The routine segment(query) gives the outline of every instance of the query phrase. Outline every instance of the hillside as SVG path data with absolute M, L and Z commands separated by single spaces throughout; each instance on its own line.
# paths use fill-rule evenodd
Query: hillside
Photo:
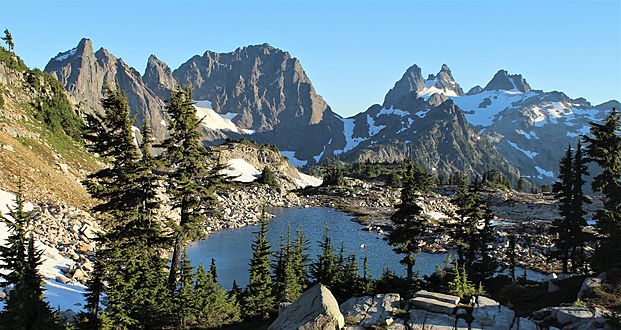
M 95 157 L 85 150 L 80 137 L 82 121 L 73 102 L 55 78 L 38 70 L 29 70 L 20 59 L 2 48 L 3 59 L 10 58 L 23 65 L 18 67 L 6 60 L 0 61 L 0 164 L 0 190 L 15 191 L 19 178 L 23 181 L 26 198 L 34 202 L 47 203 L 64 203 L 78 207 L 85 207 L 93 203 L 80 182 L 86 175 L 101 166 Z

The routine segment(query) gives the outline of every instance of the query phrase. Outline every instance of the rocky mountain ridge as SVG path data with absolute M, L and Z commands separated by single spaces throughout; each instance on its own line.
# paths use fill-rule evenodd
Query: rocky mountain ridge
M 523 177 L 540 184 L 553 182 L 562 146 L 576 143 L 580 135 L 587 133 L 589 121 L 602 119 L 611 107 L 620 104 L 614 100 L 594 107 L 583 98 L 571 99 L 561 92 L 545 92 L 533 89 L 522 75 L 499 70 L 484 87 L 476 86 L 465 93 L 446 64 L 438 72 L 424 77 L 418 65 L 412 65 L 387 93 L 381 105 L 377 104 L 352 117 L 344 118 L 335 113 L 315 90 L 300 61 L 287 52 L 266 44 L 243 47 L 227 53 L 207 51 L 202 55 L 195 55 L 174 71 L 154 55 L 149 57 L 143 76 L 103 49 L 93 54 L 91 41 L 83 39 L 76 49 L 58 54 L 45 69 L 54 74 L 74 97 L 89 109 L 97 109 L 103 83 L 116 80 L 128 96 L 139 122 L 148 117 L 159 138 L 164 134 L 166 120 L 162 110 L 170 88 L 192 85 L 194 97 L 208 113 L 203 133 L 206 144 L 220 144 L 228 138 L 254 140 L 261 143 L 275 144 L 296 167 L 314 164 L 333 158 L 354 161 L 390 162 L 402 159 L 405 144 L 412 144 L 417 158 L 443 172 L 464 171 L 479 175 L 486 169 L 497 168 L 511 178 Z M 556 143 L 537 143 L 542 139 Z

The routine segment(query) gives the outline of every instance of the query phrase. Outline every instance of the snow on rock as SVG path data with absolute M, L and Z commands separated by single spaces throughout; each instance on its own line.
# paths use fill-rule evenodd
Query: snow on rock
M 339 118 L 343 122 L 344 128 L 344 134 L 346 142 L 345 147 L 340 150 L 334 150 L 333 153 L 334 155 L 338 155 L 349 151 L 353 149 L 357 146 L 364 141 L 368 139 L 364 137 L 359 137 L 353 138 L 353 132 L 355 127 L 355 123 L 353 118 Z
M 549 171 L 541 168 L 539 166 L 535 166 L 535 169 L 540 173 L 539 177 L 541 178 L 542 176 L 553 177 L 554 175 L 553 171 Z
M 222 170 L 221 174 L 234 178 L 233 181 L 244 182 L 250 182 L 254 181 L 257 177 L 261 175 L 261 172 L 252 165 L 245 160 L 240 158 L 236 159 L 232 159 L 228 160 L 227 164 L 227 168 Z
M 306 165 L 308 161 L 304 160 L 300 160 L 296 158 L 295 153 L 295 151 L 280 151 L 281 155 L 288 158 L 290 163 L 294 166 L 297 167 L 302 167 Z
M 514 102 L 522 101 L 537 94 L 533 93 L 524 93 L 512 91 L 500 90 L 494 91 L 486 91 L 477 94 L 450 98 L 456 105 L 463 110 L 469 123 L 476 126 L 480 125 L 486 127 L 492 124 L 495 116 L 500 112 L 511 107 Z
M 378 112 L 377 116 L 390 115 L 394 115 L 402 117 L 409 116 L 410 114 L 409 112 L 398 109 L 395 109 L 392 107 L 388 109 L 387 108 L 383 108 Z
M 368 133 L 369 137 L 371 137 L 375 135 L 380 132 L 380 131 L 386 127 L 385 125 L 375 125 L 375 122 L 373 118 L 369 115 L 367 115 L 367 123 L 369 127 L 368 129 Z
M 527 150 L 521 149 L 517 144 L 510 141 L 507 141 L 512 147 L 520 151 L 525 154 L 525 155 L 531 159 L 533 159 L 539 153 Z
M 85 287 L 79 284 L 63 284 L 59 283 L 54 280 L 57 276 L 63 275 L 63 269 L 67 269 L 76 262 L 61 255 L 57 249 L 37 241 L 36 248 L 42 251 L 42 263 L 38 269 L 40 274 L 44 277 L 46 282 L 44 294 L 52 309 L 60 308 L 62 311 L 69 309 L 76 311 L 80 310 L 84 304 L 84 299 L 83 295 Z M 0 190 L 0 212 L 6 217 L 10 219 L 9 212 L 15 205 L 15 195 L 6 191 Z M 8 228 L 4 222 L 0 222 L 0 245 L 4 245 L 9 234 Z M 34 204 L 26 202 L 23 209 L 28 212 L 34 210 Z M 0 301 L 0 308 L 3 308 L 4 302 Z
M 54 60 L 59 61 L 63 61 L 72 56 L 76 53 L 77 49 L 78 48 L 74 48 L 66 52 L 60 54 L 54 58 Z
M 214 130 L 228 130 L 234 132 L 239 132 L 237 127 L 231 120 L 224 117 L 215 112 L 214 110 L 208 107 L 202 107 L 206 105 L 204 102 L 206 101 L 195 102 L 196 115 L 201 121 L 201 125 L 207 128 Z M 208 105 L 211 105 L 210 101 Z
M 300 187 L 302 188 L 310 186 L 316 187 L 321 185 L 323 183 L 322 179 L 312 176 L 299 172 L 300 179 L 294 179 L 295 183 Z

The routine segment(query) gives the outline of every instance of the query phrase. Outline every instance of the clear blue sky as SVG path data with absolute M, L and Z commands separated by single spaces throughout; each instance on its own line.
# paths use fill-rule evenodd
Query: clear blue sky
M 612 99 L 621 100 L 621 0 L 477 1 L 346 1 L 340 0 L 314 1 L 145 1 L 36 1 L 0 0 L 0 28 L 9 28 L 14 35 L 17 51 L 29 65 L 43 68 L 49 59 L 59 52 L 73 48 L 82 37 L 92 38 L 95 48 L 104 47 L 143 73 L 148 56 L 153 53 L 174 69 L 195 54 L 203 54 L 205 50 L 228 52 L 240 46 L 267 42 L 299 58 L 318 91 L 337 113 L 348 116 L 364 110 L 373 103 L 381 103 L 385 94 L 412 63 L 421 66 L 424 74 L 436 73 L 444 62 L 448 64 L 457 80 L 465 90 L 477 84 L 485 85 L 497 70 L 503 68 L 512 73 L 522 73 L 534 89 L 562 90 L 571 97 L 584 97 L 596 104 Z

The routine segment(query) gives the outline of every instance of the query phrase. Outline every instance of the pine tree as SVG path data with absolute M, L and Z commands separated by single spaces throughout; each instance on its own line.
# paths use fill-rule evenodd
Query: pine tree
M 194 292 L 195 278 L 194 270 L 192 264 L 187 255 L 187 251 L 184 249 L 181 261 L 178 275 L 179 281 L 174 295 L 175 301 L 174 315 L 178 318 L 177 325 L 183 327 L 190 325 L 194 323 L 194 319 L 196 307 L 196 299 L 197 297 Z M 202 268 L 202 263 L 200 267 Z
M 211 258 L 211 262 L 209 271 L 209 275 L 211 276 L 213 280 L 217 282 L 217 270 L 214 258 Z
M 262 319 L 267 318 L 274 312 L 275 306 L 275 299 L 272 292 L 272 279 L 270 275 L 270 246 L 267 240 L 267 223 L 265 219 L 261 223 L 260 231 L 256 233 L 256 238 L 252 245 L 253 254 L 250 264 L 250 276 L 249 283 L 246 289 L 244 304 L 244 309 L 246 312 L 246 316 L 252 319 L 257 318 Z
M 556 193 L 556 197 L 559 202 L 559 211 L 561 218 L 553 220 L 552 231 L 556 237 L 554 241 L 556 247 L 559 251 L 559 256 L 562 261 L 563 272 L 568 274 L 568 268 L 569 252 L 573 243 L 572 242 L 571 227 L 570 223 L 572 216 L 572 201 L 574 176 L 573 171 L 573 159 L 571 147 L 567 147 L 565 155 L 561 160 L 559 168 L 559 181 L 553 186 Z
M 363 295 L 368 295 L 372 294 L 373 290 L 373 279 L 372 275 L 368 266 L 368 253 L 366 250 L 363 258 L 362 271 L 362 276 L 360 280 L 361 284 L 361 289 L 360 294 Z
M 308 256 L 307 254 L 309 241 L 305 237 L 302 230 L 302 227 L 300 226 L 297 232 L 297 238 L 293 248 L 292 255 L 293 253 L 292 260 L 293 266 L 299 286 L 302 293 L 308 286 Z
M 317 258 L 311 265 L 310 272 L 312 278 L 315 283 L 320 283 L 330 287 L 333 283 L 335 270 L 335 265 L 336 261 L 333 252 L 332 244 L 330 239 L 327 224 L 324 229 L 324 234 L 323 241 L 319 242 L 319 246 L 321 250 L 321 254 Z
M 25 212 L 20 179 L 14 207 L 9 210 L 9 218 L 0 213 L 0 220 L 8 227 L 9 235 L 0 251 L 0 259 L 3 263 L 2 268 L 5 272 L 3 286 L 11 285 L 12 289 L 9 293 L 4 309 L 0 315 L 0 327 L 10 329 L 61 329 L 52 311 L 43 296 L 43 278 L 37 271 L 42 262 L 41 258 L 42 252 L 36 249 L 34 243 L 34 238 L 31 227 L 31 212 Z
M 588 225 L 585 217 L 587 213 L 584 209 L 584 204 L 591 204 L 590 200 L 585 195 L 583 191 L 583 186 L 585 183 L 584 176 L 588 176 L 589 172 L 586 164 L 586 160 L 583 156 L 582 148 L 580 142 L 578 142 L 573 161 L 571 211 L 571 218 L 570 229 L 572 238 L 572 249 L 570 255 L 572 262 L 572 272 L 576 273 L 582 265 L 585 258 L 584 253 L 584 246 L 587 241 L 591 240 L 591 235 L 587 234 L 583 229 Z
M 217 282 L 211 273 L 206 272 L 202 264 L 200 264 L 195 276 L 196 280 L 194 291 L 195 311 L 193 316 L 195 325 L 203 327 L 217 327 L 239 321 L 239 307 L 235 298 L 228 295 Z
M 200 123 L 202 119 L 197 118 L 196 111 L 192 101 L 192 90 L 187 88 L 171 92 L 171 99 L 166 109 L 170 119 L 169 123 L 170 135 L 160 146 L 165 149 L 160 158 L 168 170 L 167 174 L 168 184 L 167 189 L 174 207 L 180 211 L 179 225 L 175 227 L 172 258 L 168 281 L 168 285 L 172 292 L 175 288 L 177 280 L 176 276 L 182 253 L 189 241 L 199 237 L 206 219 L 221 216 L 217 208 L 218 202 L 214 192 L 216 188 L 223 180 L 223 176 L 217 173 L 222 169 L 211 160 L 207 151 L 201 142 Z
M 270 167 L 266 166 L 261 173 L 261 174 L 257 180 L 258 183 L 265 184 L 275 188 L 279 188 L 281 186 L 280 185 L 273 171 Z
M 102 202 L 93 208 L 105 232 L 98 239 L 98 249 L 95 256 L 99 278 L 90 282 L 87 295 L 91 312 L 98 313 L 99 298 L 104 282 L 108 284 L 105 293 L 107 297 L 106 310 L 101 316 L 101 326 L 110 323 L 123 327 L 160 326 L 168 320 L 165 307 L 170 300 L 168 295 L 162 292 L 164 282 L 160 281 L 167 262 L 160 256 L 160 249 L 164 246 L 165 238 L 159 222 L 154 220 L 154 210 L 157 206 L 156 191 L 159 178 L 156 174 L 157 164 L 151 155 L 150 147 L 151 139 L 147 124 L 144 130 L 143 142 L 139 151 L 132 135 L 132 122 L 128 102 L 117 86 L 116 91 L 107 87 L 105 96 L 102 102 L 104 114 L 89 115 L 85 138 L 91 150 L 98 153 L 109 162 L 109 166 L 88 176 L 85 185 L 93 197 L 98 199 Z M 89 323 L 98 323 L 96 314 L 90 314 Z
M 415 177 L 415 168 L 411 158 L 407 158 L 404 165 L 401 194 L 401 203 L 396 206 L 397 210 L 391 217 L 393 224 L 393 231 L 389 233 L 388 238 L 389 244 L 393 246 L 393 249 L 396 253 L 405 255 L 400 262 L 405 265 L 407 270 L 407 278 L 411 283 L 414 274 L 413 269 L 416 259 L 415 254 L 421 251 L 419 243 L 422 241 L 423 237 L 426 232 L 430 219 L 423 213 L 423 209 L 416 203 L 418 189 L 417 185 L 420 180 Z
M 12 52 L 14 51 L 14 43 L 13 38 L 11 32 L 7 29 L 5 29 L 4 32 L 4 37 L 1 37 L 1 38 L 7 45 L 9 51 Z
M 586 152 L 589 162 L 594 162 L 602 169 L 602 173 L 594 177 L 592 183 L 593 191 L 602 193 L 604 197 L 603 208 L 596 211 L 594 217 L 597 221 L 598 230 L 602 238 L 593 258 L 593 267 L 600 271 L 621 267 L 621 240 L 617 239 L 621 236 L 621 140 L 620 128 L 621 122 L 620 115 L 614 107 L 610 114 L 602 124 L 591 122 L 590 129 L 591 136 L 585 136 L 583 140 L 587 143 Z

